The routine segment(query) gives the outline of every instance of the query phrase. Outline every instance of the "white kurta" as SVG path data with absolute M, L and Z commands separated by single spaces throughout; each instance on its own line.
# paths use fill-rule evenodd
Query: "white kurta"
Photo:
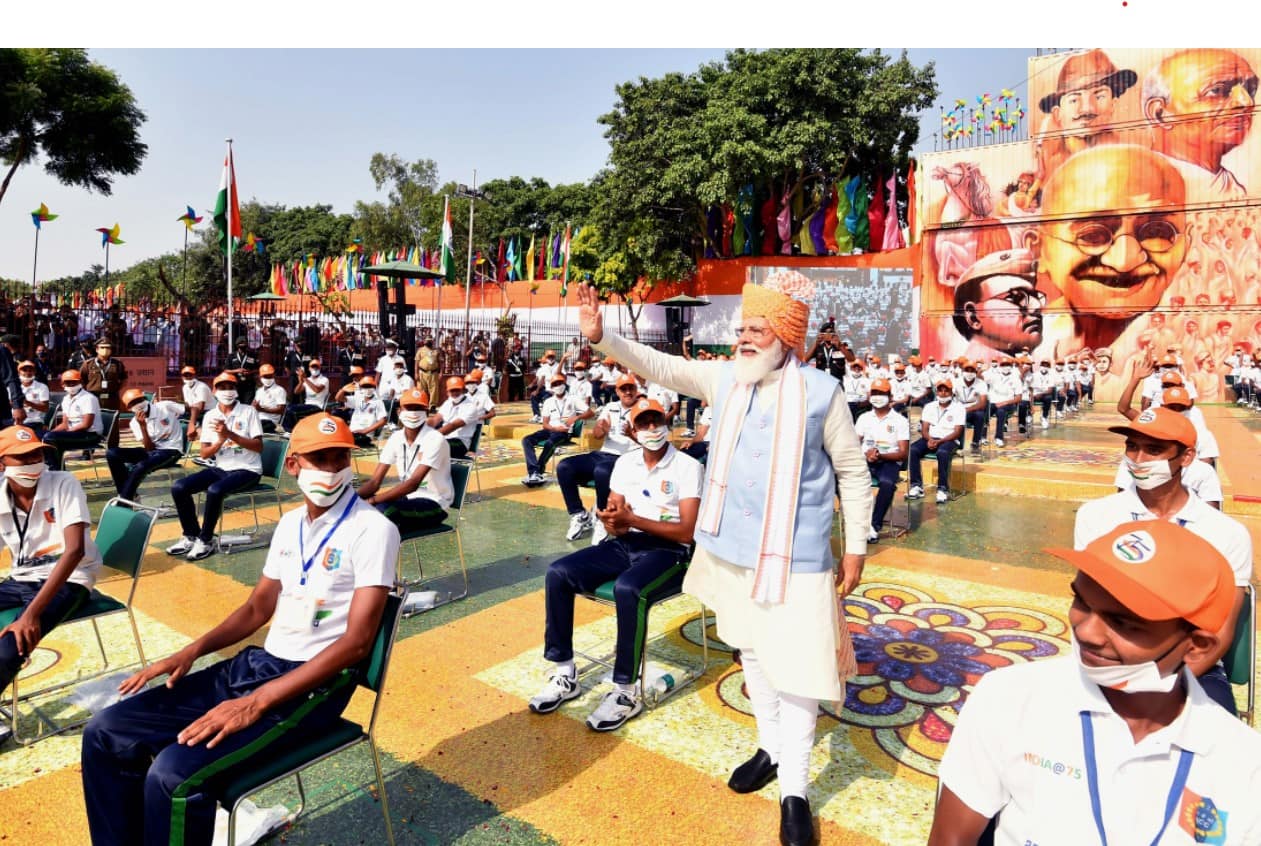
M 719 637 L 730 646 L 754 651 L 771 683 L 781 692 L 833 702 L 844 699 L 844 679 L 858 671 L 837 592 L 835 570 L 819 573 L 790 573 L 784 603 L 773 605 L 752 600 L 754 570 L 730 563 L 698 547 L 682 588 L 716 611 Z M 872 504 L 869 473 L 844 395 L 838 383 L 824 426 L 823 443 L 838 477 L 843 518 L 845 553 L 864 554 Z M 685 395 L 704 398 L 712 405 L 723 370 L 721 363 L 681 359 L 607 333 L 595 348 L 626 365 L 629 369 Z M 774 405 L 781 371 L 776 370 L 759 382 L 756 400 L 763 409 Z M 711 443 L 711 451 L 723 448 L 720 444 Z

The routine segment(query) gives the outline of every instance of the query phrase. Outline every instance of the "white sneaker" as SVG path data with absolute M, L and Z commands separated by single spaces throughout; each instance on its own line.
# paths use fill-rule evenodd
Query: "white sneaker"
M 1005 446 L 1004 440 L 1000 438 L 996 438 L 994 442 L 994 446 L 1001 448 Z
M 588 727 L 596 731 L 606 732 L 618 729 L 630 719 L 638 715 L 643 709 L 643 704 L 637 695 L 616 690 L 610 691 L 586 720 Z
M 529 422 L 535 424 L 542 422 L 542 417 L 535 415 L 530 418 Z
M 935 499 L 938 504 L 946 503 L 949 499 L 949 495 L 948 490 L 938 488 Z
M 906 495 L 906 499 L 916 499 L 923 498 L 924 494 L 924 490 L 922 486 L 918 485 L 912 485 L 909 489 Z
M 593 524 L 592 540 L 591 543 L 593 546 L 598 544 L 608 537 L 608 532 L 602 521 L 596 519 Z
M 566 535 L 566 541 L 573 541 L 584 535 L 592 529 L 590 512 L 584 511 L 570 516 L 571 517 Z
M 1041 423 L 1041 428 L 1045 430 L 1049 428 L 1049 423 L 1047 418 L 1043 416 Z
M 570 676 L 563 672 L 559 671 L 551 676 L 541 692 L 529 701 L 528 706 L 531 711 L 538 714 L 546 714 L 557 710 L 563 702 L 574 699 L 580 696 L 582 692 L 575 676 Z
M 214 553 L 215 549 L 214 544 L 208 544 L 199 538 L 196 538 L 190 550 L 187 555 L 187 560 L 191 561 L 195 561 L 203 559 Z
M 868 543 L 875 543 L 879 541 L 879 533 L 873 529 L 868 531 L 867 540 Z
M 185 536 L 174 544 L 166 548 L 166 553 L 170 555 L 179 556 L 186 555 L 193 547 L 197 539 L 193 537 Z

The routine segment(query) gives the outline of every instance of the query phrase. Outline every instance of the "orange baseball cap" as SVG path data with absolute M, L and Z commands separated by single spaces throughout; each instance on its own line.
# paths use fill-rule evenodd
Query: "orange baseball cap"
M 180 370 L 181 376 L 187 375 L 196 376 L 197 370 L 192 366 L 185 366 Z
M 911 355 L 908 360 L 911 365 L 918 366 L 922 365 L 922 360 L 920 356 L 916 355 Z
M 611 357 L 606 357 L 603 359 L 603 363 L 606 367 L 615 365 L 616 361 Z
M 235 386 L 237 382 L 235 375 L 224 371 L 214 378 L 213 383 L 213 387 L 217 387 L 223 383 L 230 383 Z
M 18 370 L 35 370 L 35 365 L 32 361 L 24 360 L 18 364 Z
M 20 455 L 44 449 L 44 444 L 32 429 L 24 426 L 14 425 L 0 431 L 0 455 Z
M 1159 440 L 1178 442 L 1190 448 L 1196 447 L 1197 437 L 1194 425 L 1185 417 L 1178 413 L 1163 407 L 1157 407 L 1143 410 L 1137 418 L 1128 424 L 1109 427 L 1110 432 L 1125 435 L 1135 433 Z
M 482 370 L 475 368 L 466 375 L 465 381 L 481 382 L 484 377 Z
M 1127 608 L 1141 618 L 1154 621 L 1183 619 L 1200 629 L 1216 632 L 1225 624 L 1233 607 L 1236 592 L 1231 567 L 1214 545 L 1174 522 L 1158 519 L 1125 523 L 1078 551 L 1065 548 L 1047 548 L 1048 552 L 1066 561 L 1093 579 Z
M 430 403 L 428 394 L 420 389 L 413 388 L 404 392 L 400 398 L 399 403 L 400 407 L 407 408 L 413 408 L 418 407 L 427 409 Z
M 132 388 L 124 391 L 120 398 L 121 403 L 124 408 L 128 408 L 134 402 L 138 400 L 144 400 L 144 392 L 138 389 Z
M 374 377 L 370 376 L 364 376 L 358 383 L 360 387 L 376 387 L 376 382 Z
M 638 387 L 638 382 L 634 375 L 627 373 L 618 378 L 615 387 L 619 389 L 625 386 Z
M 62 373 L 60 378 L 63 384 L 67 382 L 73 382 L 78 383 L 82 381 L 82 377 L 80 371 L 69 369 Z
M 629 413 L 629 421 L 633 427 L 638 416 L 647 412 L 656 412 L 665 417 L 665 410 L 660 403 L 655 400 L 641 399 L 632 408 Z
M 558 373 L 552 377 L 549 383 L 550 385 L 563 384 L 567 384 L 567 378 L 562 374 Z
M 293 429 L 290 437 L 289 452 L 293 454 L 303 454 L 325 449 L 336 448 L 354 449 L 355 445 L 353 436 L 347 423 L 339 418 L 326 413 L 321 413 L 303 418 Z
M 275 372 L 274 366 L 270 364 L 263 364 L 259 369 L 260 376 L 274 376 Z
M 1161 374 L 1161 382 L 1162 386 L 1180 386 L 1184 385 L 1184 381 L 1182 375 L 1176 371 Z
M 1162 394 L 1162 401 L 1164 408 L 1172 405 L 1176 405 L 1189 408 L 1193 402 L 1185 388 L 1179 385 L 1175 385 L 1164 390 Z
M 349 370 L 350 376 L 362 376 L 365 372 L 363 366 L 351 366 Z
M 446 381 L 445 386 L 448 391 L 457 389 L 462 390 L 466 389 L 465 381 L 462 377 L 456 376 L 451 376 Z
M 865 370 L 866 366 L 861 360 L 857 359 L 849 363 L 851 367 L 855 367 L 859 369 Z
M 870 391 L 874 393 L 878 392 L 891 393 L 891 386 L 888 380 L 883 378 L 878 378 L 873 380 L 870 386 Z
M 321 362 L 319 358 L 312 358 L 309 362 L 308 366 L 320 366 Z
M 953 390 L 953 383 L 951 379 L 947 378 L 940 378 L 935 382 L 934 389 L 944 386 L 952 390 Z
M 1158 366 L 1171 366 L 1175 367 L 1179 365 L 1176 356 L 1170 354 L 1166 354 L 1159 359 Z
M 574 371 L 581 370 L 586 370 L 587 366 L 585 362 L 580 361 L 574 364 Z

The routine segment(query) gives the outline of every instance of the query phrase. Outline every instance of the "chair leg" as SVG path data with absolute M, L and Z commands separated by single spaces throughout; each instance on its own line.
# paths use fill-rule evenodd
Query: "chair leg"
M 135 642 L 138 655 L 142 668 L 147 667 L 148 663 L 145 656 L 142 643 L 132 608 L 128 605 L 127 611 Z
M 299 803 L 298 807 L 291 816 L 291 823 L 296 821 L 304 811 L 306 803 L 306 798 L 304 786 L 300 770 L 295 773 L 295 778 L 299 796 Z
M 96 639 L 102 658 L 103 663 L 105 667 L 109 666 L 108 656 L 105 649 L 97 621 L 94 617 L 91 621 Z
M 378 751 L 374 739 L 370 737 L 369 744 L 372 754 L 381 806 L 386 829 L 387 841 L 391 846 L 395 846 L 395 840 L 390 817 L 387 793 Z
M 464 587 L 463 593 L 458 596 L 452 596 L 449 601 L 453 601 L 467 597 L 469 592 L 469 581 L 467 572 L 465 555 L 463 547 L 461 534 L 457 525 L 455 533 Z

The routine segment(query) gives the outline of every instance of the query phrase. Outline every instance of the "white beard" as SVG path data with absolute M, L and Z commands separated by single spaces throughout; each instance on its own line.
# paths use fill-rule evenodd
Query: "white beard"
M 759 349 L 750 344 L 738 349 L 734 358 L 735 372 L 736 383 L 753 385 L 758 383 L 770 373 L 783 365 L 785 358 L 785 350 L 783 344 L 777 337 L 770 346 L 764 349 Z M 757 350 L 755 356 L 744 356 L 743 349 Z

